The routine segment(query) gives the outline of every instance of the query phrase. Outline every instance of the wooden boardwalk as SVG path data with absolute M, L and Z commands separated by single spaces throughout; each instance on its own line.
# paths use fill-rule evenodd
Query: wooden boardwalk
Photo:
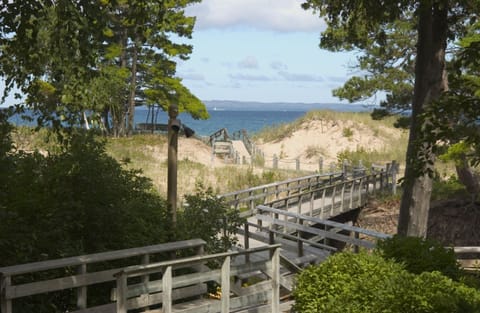
M 387 238 L 388 235 L 360 228 L 350 224 L 335 222 L 330 219 L 363 207 L 368 196 L 381 192 L 395 192 L 395 164 L 367 172 L 318 174 L 247 189 L 221 196 L 229 205 L 241 211 L 247 222 L 238 231 L 240 245 L 231 251 L 210 255 L 204 253 L 205 241 L 198 239 L 163 244 L 0 268 L 0 313 L 18 313 L 17 305 L 43 295 L 62 294 L 73 300 L 65 311 L 81 313 L 172 312 L 244 312 L 289 312 L 294 300 L 290 297 L 294 284 L 294 277 L 306 265 L 320 263 L 331 254 L 346 249 L 354 250 L 374 248 L 377 240 Z M 480 248 L 474 247 L 456 248 L 456 253 L 480 253 Z M 89 299 L 93 291 L 96 299 L 93 305 Z M 172 253 L 176 255 L 182 258 L 171 259 Z M 98 299 L 103 299 L 103 303 L 98 303 Z

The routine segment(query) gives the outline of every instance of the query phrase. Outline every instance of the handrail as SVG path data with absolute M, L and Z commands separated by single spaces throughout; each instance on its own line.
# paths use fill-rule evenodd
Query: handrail
M 116 313 L 125 313 L 130 309 L 139 309 L 161 303 L 163 313 L 171 313 L 174 298 L 173 293 L 178 290 L 173 288 L 188 288 L 187 286 L 198 286 L 209 281 L 219 281 L 222 291 L 221 301 L 214 304 L 207 304 L 209 311 L 218 311 L 225 313 L 248 306 L 264 306 L 267 300 L 270 305 L 270 312 L 275 313 L 280 311 L 280 245 L 276 244 L 238 251 L 232 251 L 208 255 L 192 257 L 146 265 L 126 268 L 115 274 L 117 280 L 116 297 Z M 231 276 L 243 274 L 258 270 L 264 272 L 270 281 L 270 285 L 258 290 L 254 289 L 249 293 L 245 294 L 239 293 L 238 297 L 230 298 L 231 291 L 235 293 L 236 288 L 231 288 L 230 284 Z M 173 275 L 174 267 L 201 266 L 207 261 L 221 259 L 221 269 L 203 271 L 197 275 L 185 274 Z M 156 280 L 144 285 L 139 289 L 135 285 L 128 287 L 128 277 L 146 276 L 155 273 L 161 274 L 161 280 Z M 134 295 L 147 295 L 151 292 L 157 294 L 156 301 L 129 304 L 128 299 L 135 291 L 140 293 Z M 270 251 L 268 261 L 261 261 L 252 263 L 247 261 L 247 255 L 265 251 Z M 232 265 L 233 257 L 245 255 L 245 263 Z M 201 310 L 202 305 L 193 307 L 181 312 L 196 312 Z M 178 294 L 182 296 L 181 290 Z
M 200 262 L 208 261 L 219 258 L 230 257 L 248 254 L 251 254 L 263 251 L 271 250 L 282 247 L 280 244 L 276 244 L 272 245 L 256 247 L 242 250 L 229 251 L 213 254 L 198 256 L 190 257 L 179 259 L 153 263 L 146 265 L 137 265 L 123 268 L 122 270 L 114 274 L 115 278 L 121 275 L 127 275 L 127 277 L 131 277 L 142 276 L 147 274 L 151 274 L 157 272 L 167 266 L 171 266 L 173 267 L 183 265 L 188 266 Z
M 329 220 L 325 220 L 296 213 L 265 206 L 260 204 L 257 208 L 260 212 L 266 212 L 284 215 L 292 218 L 305 220 L 306 221 L 312 222 L 316 224 L 321 224 L 335 228 L 339 228 L 353 232 L 366 235 L 372 237 L 380 239 L 386 239 L 391 237 L 391 235 L 386 234 L 370 230 L 365 229 L 358 227 L 336 222 Z
M 142 247 L 111 251 L 92 254 L 44 261 L 23 264 L 4 267 L 0 267 L 0 276 L 11 276 L 49 270 L 64 267 L 74 266 L 114 260 L 121 258 L 127 258 L 135 256 L 156 253 L 163 253 L 178 249 L 180 245 L 183 249 L 200 247 L 207 243 L 201 239 L 192 239 L 190 240 L 172 242 L 148 246 Z
M 114 281 L 113 274 L 120 269 L 106 269 L 89 272 L 87 265 L 95 263 L 117 260 L 123 260 L 140 256 L 142 257 L 141 262 L 147 264 L 151 255 L 166 253 L 181 250 L 194 248 L 196 254 L 203 254 L 206 241 L 199 239 L 193 239 L 177 242 L 172 242 L 161 244 L 137 248 L 119 250 L 46 261 L 4 267 L 0 268 L 0 307 L 2 313 L 12 313 L 12 306 L 13 300 L 24 297 L 48 293 L 57 291 L 73 289 L 77 295 L 77 309 L 87 309 L 87 287 L 91 285 L 107 282 Z M 77 270 L 73 275 L 70 271 L 64 271 L 66 275 L 54 278 L 45 279 L 41 280 L 35 279 L 29 282 L 19 283 L 15 283 L 15 276 L 57 269 L 65 269 L 73 267 Z

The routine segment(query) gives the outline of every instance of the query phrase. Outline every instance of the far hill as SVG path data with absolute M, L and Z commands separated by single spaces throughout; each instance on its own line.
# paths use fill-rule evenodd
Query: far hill
M 203 101 L 208 110 L 222 110 L 245 111 L 306 111 L 304 112 L 315 110 L 331 110 L 343 112 L 356 112 L 369 111 L 378 106 L 374 106 L 359 104 L 331 103 L 308 103 L 272 102 L 244 101 L 222 100 L 206 100 L 208 101 Z

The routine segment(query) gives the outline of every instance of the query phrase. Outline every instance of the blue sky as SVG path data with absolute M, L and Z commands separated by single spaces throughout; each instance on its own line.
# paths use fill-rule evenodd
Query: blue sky
M 182 78 L 185 85 L 201 100 L 229 100 L 275 102 L 336 103 L 340 100 L 332 96 L 331 90 L 342 85 L 352 73 L 350 66 L 355 63 L 355 55 L 351 53 L 332 53 L 318 48 L 320 33 L 325 27 L 321 19 L 309 11 L 305 11 L 300 7 L 302 0 L 205 0 L 187 9 L 187 13 L 198 18 L 191 43 L 194 47 L 193 53 L 188 61 L 179 64 L 177 75 Z

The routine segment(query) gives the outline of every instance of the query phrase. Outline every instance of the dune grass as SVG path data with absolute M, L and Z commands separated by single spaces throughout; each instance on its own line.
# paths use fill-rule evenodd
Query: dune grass
M 311 121 L 329 121 L 333 122 L 338 121 L 350 121 L 363 124 L 377 133 L 381 130 L 381 127 L 387 127 L 392 128 L 395 121 L 395 117 L 390 117 L 380 120 L 372 120 L 369 112 L 340 112 L 329 110 L 314 110 L 306 113 L 305 115 L 290 123 L 286 123 L 265 127 L 253 136 L 255 140 L 261 140 L 264 142 L 272 142 L 279 141 L 290 136 L 303 125 Z M 347 131 L 347 136 L 354 135 Z

